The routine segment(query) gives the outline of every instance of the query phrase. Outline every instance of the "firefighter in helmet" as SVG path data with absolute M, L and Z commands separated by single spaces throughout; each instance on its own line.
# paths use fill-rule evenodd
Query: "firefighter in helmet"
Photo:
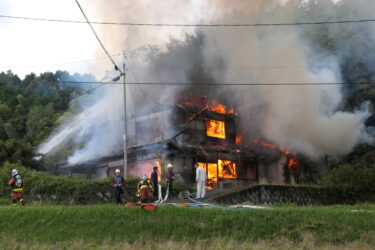
M 141 203 L 149 203 L 153 199 L 153 195 L 154 187 L 150 179 L 148 179 L 146 175 L 144 175 L 139 182 L 137 186 L 137 192 L 136 196 L 139 198 Z
M 114 188 L 116 200 L 117 204 L 121 204 L 122 202 L 121 195 L 124 194 L 125 190 L 126 181 L 125 180 L 121 175 L 121 173 L 120 169 L 116 169 L 115 172 L 115 177 L 113 178 L 112 185 Z
M 15 206 L 18 204 L 24 205 L 23 193 L 24 183 L 24 179 L 19 173 L 17 169 L 13 169 L 12 172 L 12 176 L 8 183 L 8 185 L 12 188 L 11 197 L 12 201 L 12 205 Z

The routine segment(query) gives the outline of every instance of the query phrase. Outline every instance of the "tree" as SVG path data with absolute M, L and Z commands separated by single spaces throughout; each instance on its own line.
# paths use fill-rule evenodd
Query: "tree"
M 18 76 L 9 71 L 0 73 L 0 164 L 6 161 L 15 163 L 19 162 L 29 167 L 36 168 L 41 168 L 40 163 L 34 160 L 35 152 L 39 144 L 48 137 L 51 132 L 58 122 L 60 117 L 69 109 L 69 104 L 71 97 L 85 89 L 75 85 L 60 84 L 61 78 L 65 81 L 76 80 L 80 77 L 88 78 L 90 75 L 83 75 L 75 74 L 74 77 L 67 72 L 63 71 L 59 71 L 55 73 L 49 72 L 43 73 L 37 76 L 33 73 L 26 75 L 22 82 Z M 90 80 L 95 80 L 92 76 Z

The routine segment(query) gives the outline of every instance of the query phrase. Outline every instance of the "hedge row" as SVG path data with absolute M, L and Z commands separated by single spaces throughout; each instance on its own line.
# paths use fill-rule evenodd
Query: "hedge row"
M 259 185 L 233 192 L 225 193 L 220 196 L 214 198 L 213 201 L 221 203 L 231 204 L 232 203 L 236 204 L 246 202 L 262 204 L 289 203 L 295 203 L 301 205 L 320 205 L 343 204 L 353 204 L 367 202 L 375 203 L 375 167 L 371 165 L 357 165 L 343 165 L 331 171 L 324 179 L 321 186 L 281 185 Z
M 114 195 L 113 188 L 111 185 L 111 179 L 95 180 L 87 180 L 70 177 L 53 176 L 47 173 L 28 169 L 19 164 L 13 164 L 5 163 L 3 167 L 0 170 L 0 198 L 9 198 L 10 190 L 7 184 L 11 176 L 11 171 L 13 168 L 17 168 L 25 179 L 25 193 L 26 199 L 42 203 L 46 202 L 58 204 L 93 204 L 113 202 L 114 200 Z M 134 196 L 136 189 L 137 179 L 128 179 L 124 200 L 134 200 Z M 177 194 L 183 190 L 190 189 L 189 187 L 176 183 L 174 190 L 175 194 Z
M 47 173 L 28 169 L 19 164 L 12 164 L 6 163 L 0 169 L 0 198 L 8 199 L 10 191 L 6 184 L 10 178 L 11 169 L 17 168 L 25 178 L 25 193 L 28 200 L 39 202 L 50 202 L 58 204 L 92 204 L 114 202 L 113 191 L 110 179 L 98 180 L 86 180 L 69 177 L 65 177 L 53 176 Z M 296 198 L 303 204 L 303 200 L 308 199 L 308 203 L 315 204 L 352 204 L 360 202 L 375 202 L 375 168 L 357 166 L 345 165 L 332 171 L 323 181 L 322 186 L 308 187 L 269 187 L 270 191 L 268 196 L 278 195 L 280 200 L 288 200 Z M 258 190 L 244 190 L 245 193 L 237 192 L 237 194 L 225 194 L 223 200 L 231 199 L 240 200 L 247 196 L 251 200 L 258 201 Z M 134 200 L 134 196 L 136 189 L 137 179 L 128 179 L 125 198 L 127 200 Z M 174 186 L 174 196 L 183 190 L 188 190 L 193 191 L 191 187 L 177 183 Z M 163 184 L 163 190 L 165 190 L 165 184 Z
M 365 202 L 375 202 L 375 196 L 370 194 L 364 194 L 361 190 L 349 188 L 331 188 L 320 186 L 283 185 L 263 185 L 257 185 L 232 192 L 225 193 L 212 199 L 213 202 L 225 204 L 240 204 L 244 203 L 263 204 L 272 205 L 270 204 L 287 203 L 293 203 L 299 205 L 322 205 L 345 204 L 353 204 Z
M 375 167 L 373 166 L 347 165 L 343 165 L 338 168 L 332 170 L 329 175 L 324 178 L 322 185 L 333 193 L 333 195 L 336 195 L 339 200 L 344 201 L 343 203 L 373 202 L 375 202 Z

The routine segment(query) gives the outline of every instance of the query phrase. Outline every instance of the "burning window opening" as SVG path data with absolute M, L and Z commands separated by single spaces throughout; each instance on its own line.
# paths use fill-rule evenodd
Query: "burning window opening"
M 230 161 L 224 160 L 220 160 L 218 161 L 219 169 L 219 177 L 221 178 L 225 178 L 232 179 L 237 178 L 237 174 L 236 163 Z
M 213 189 L 218 181 L 218 177 L 217 172 L 218 171 L 216 163 L 205 163 L 199 162 L 198 164 L 205 169 L 207 177 L 206 184 L 206 188 L 209 189 Z
M 215 188 L 218 182 L 219 178 L 232 179 L 238 178 L 237 177 L 237 172 L 236 163 L 226 160 L 218 160 L 218 162 L 216 163 L 205 163 L 199 162 L 198 164 L 205 169 L 207 175 L 206 188 L 211 189 Z
M 224 139 L 226 138 L 225 133 L 225 123 L 224 121 L 212 120 L 208 120 L 206 123 L 206 132 L 207 136 L 212 137 L 221 138 L 219 139 Z

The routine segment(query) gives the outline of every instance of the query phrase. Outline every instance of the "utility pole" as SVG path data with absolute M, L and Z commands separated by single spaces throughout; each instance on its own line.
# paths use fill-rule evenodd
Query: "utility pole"
M 124 142 L 124 153 L 123 157 L 124 169 L 124 179 L 127 179 L 127 173 L 128 170 L 127 165 L 128 164 L 127 157 L 127 106 L 126 102 L 127 100 L 126 95 L 127 97 L 126 90 L 126 73 L 125 58 L 126 60 L 125 52 L 123 52 L 123 82 L 124 106 L 124 134 L 123 138 Z

